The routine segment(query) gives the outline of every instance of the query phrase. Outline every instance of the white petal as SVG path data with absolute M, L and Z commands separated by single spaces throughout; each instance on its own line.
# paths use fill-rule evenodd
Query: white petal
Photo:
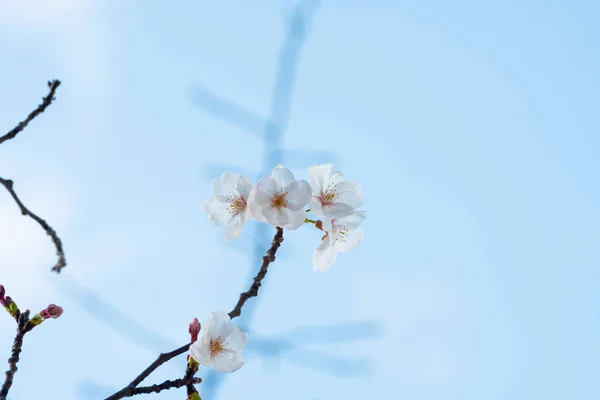
M 287 207 L 293 211 L 297 211 L 302 209 L 308 204 L 312 197 L 311 188 L 308 182 L 304 180 L 299 180 L 293 182 L 285 188 L 286 193 L 287 191 L 286 199 L 288 202 Z
M 315 196 L 319 196 L 325 187 L 328 183 L 330 178 L 332 168 L 332 164 L 324 164 L 320 165 L 314 165 L 310 166 L 308 171 L 310 186 L 311 186 L 312 192 Z
M 322 229 L 326 232 L 333 232 L 334 230 L 334 225 L 335 219 L 331 218 L 324 218 L 322 221 Z
M 244 332 L 238 327 L 234 326 L 232 333 L 226 338 L 223 344 L 223 347 L 228 350 L 234 351 L 241 352 L 245 349 L 248 339 L 248 333 Z
M 330 243 L 330 239 L 331 235 L 327 234 L 326 234 L 321 241 L 321 242 L 317 248 L 316 251 L 321 253 L 325 251 L 331 244 Z
M 271 177 L 262 177 L 257 183 L 255 189 L 256 192 L 254 201 L 255 201 L 262 205 L 267 204 L 271 202 L 273 197 L 279 189 L 277 183 L 275 179 Z
M 338 195 L 336 201 L 344 203 L 356 209 L 361 206 L 364 201 L 364 197 L 362 193 L 362 188 L 357 183 L 345 181 L 336 185 L 335 189 Z
M 226 350 L 214 356 L 214 365 L 215 369 L 221 372 L 234 372 L 243 366 L 244 362 L 243 356 L 238 352 Z
M 277 209 L 268 205 L 264 205 L 261 209 L 260 213 L 265 217 L 266 222 L 267 222 L 272 225 L 276 224 L 277 222 Z
M 213 191 L 215 196 L 220 195 L 231 195 L 236 194 L 237 184 L 239 176 L 237 173 L 231 172 L 226 172 L 221 175 L 220 179 L 213 180 L 212 185 Z
M 249 194 L 253 187 L 253 186 L 249 178 L 245 176 L 240 176 L 237 183 L 237 188 L 239 195 L 243 200 L 247 201 Z
M 274 178 L 277 184 L 277 189 L 281 188 L 285 188 L 295 180 L 293 173 L 287 168 L 281 165 L 279 165 L 274 168 L 270 177 Z
M 285 226 L 281 226 L 282 228 L 290 230 L 294 230 L 297 229 L 305 223 L 306 216 L 306 212 L 305 211 L 301 209 L 301 210 L 293 212 L 289 211 L 290 215 L 289 216 L 289 221 Z
M 236 187 L 239 179 L 240 175 L 234 172 L 225 172 L 220 176 L 220 180 L 225 184 L 231 187 Z
M 277 221 L 278 221 L 276 226 L 282 227 L 286 225 L 290 222 L 290 216 L 291 212 L 288 209 L 284 208 L 279 208 L 281 209 L 277 209 Z
M 207 328 L 209 337 L 214 340 L 220 337 L 224 338 L 228 336 L 232 333 L 234 326 L 232 321 L 228 314 L 224 312 L 211 312 L 208 317 L 205 323 Z
M 264 206 L 261 212 L 266 216 L 267 222 L 276 227 L 283 227 L 290 222 L 290 211 L 284 208 L 279 209 L 269 206 Z
M 334 246 L 327 246 L 325 250 L 321 252 L 316 250 L 315 251 L 313 257 L 313 270 L 323 272 L 327 271 L 335 262 L 337 257 L 338 251 Z
M 204 201 L 202 205 L 202 211 L 208 213 L 208 219 L 215 225 L 224 225 L 230 220 L 232 216 L 229 210 L 229 204 L 221 202 L 214 198 L 213 199 Z
M 230 241 L 236 238 L 240 235 L 243 222 L 242 221 L 242 214 L 238 214 L 233 217 L 227 224 L 225 235 L 226 241 Z
M 325 216 L 337 218 L 342 218 L 352 214 L 356 211 L 354 208 L 344 203 L 338 202 L 334 202 L 334 203 L 326 205 L 322 207 L 322 211 Z
M 256 200 L 257 189 L 256 186 L 251 190 L 247 202 L 247 207 L 251 214 L 256 219 L 261 222 L 265 222 L 266 220 L 265 216 L 261 212 L 263 205 L 257 203 Z
M 360 242 L 364 239 L 364 232 L 359 228 L 354 229 L 341 232 L 336 239 L 335 246 L 340 252 L 347 252 L 358 246 Z
M 195 342 L 191 345 L 189 350 L 192 358 L 202 365 L 206 367 L 212 367 L 212 361 L 210 355 L 210 337 L 203 335 Z
M 366 212 L 362 211 L 358 211 L 348 216 L 338 219 L 334 219 L 333 226 L 339 229 L 343 229 L 350 230 L 358 228 L 366 218 Z
M 331 175 L 330 179 L 330 183 L 337 185 L 345 180 L 343 174 L 339 171 L 334 171 Z
M 245 210 L 241 212 L 240 217 L 241 215 L 241 225 L 242 225 L 248 221 L 252 216 L 250 209 L 247 206 Z
M 324 214 L 322 208 L 322 204 L 320 200 L 316 197 L 312 197 L 309 203 L 309 207 L 316 215 L 320 217 L 324 217 Z

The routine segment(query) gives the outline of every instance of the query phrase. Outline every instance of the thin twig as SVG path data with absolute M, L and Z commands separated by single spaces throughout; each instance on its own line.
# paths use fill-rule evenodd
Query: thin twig
M 52 269 L 58 273 L 60 272 L 62 268 L 66 266 L 66 260 L 61 241 L 54 229 L 50 227 L 46 221 L 36 215 L 26 208 L 17 195 L 13 188 L 14 184 L 12 180 L 8 179 L 4 179 L 0 177 L 0 182 L 7 190 L 11 195 L 21 210 L 22 215 L 30 217 L 40 224 L 42 227 L 51 238 L 56 248 L 58 260 Z
M 56 90 L 61 83 L 59 80 L 48 81 L 48 84 L 50 90 L 49 94 L 43 98 L 43 102 L 33 111 L 27 116 L 25 120 L 21 122 L 14 128 L 6 134 L 0 138 L 0 144 L 4 143 L 3 142 L 13 138 L 19 133 L 36 117 L 43 112 L 51 104 L 54 99 L 54 95 Z
M 278 249 L 283 241 L 283 228 L 277 227 L 277 231 L 273 239 L 271 246 L 262 260 L 263 262 L 260 269 L 253 282 L 249 290 L 240 294 L 239 301 L 229 314 L 232 319 L 240 315 L 243 306 L 249 298 L 257 296 L 262 281 L 265 277 L 267 273 L 268 267 L 271 263 L 275 261 L 275 256 Z M 190 342 L 168 353 L 163 353 L 159 355 L 157 359 L 133 380 L 129 385 L 112 395 L 104 400 L 116 400 L 133 396 L 134 392 L 138 385 L 160 366 L 171 359 L 188 351 L 191 344 Z
M 6 377 L 1 389 L 0 390 L 0 400 L 6 400 L 9 391 L 13 382 L 14 376 L 18 369 L 17 365 L 22 348 L 24 335 L 27 332 L 26 327 L 29 320 L 29 310 L 19 314 L 17 333 L 14 340 L 11 356 L 8 360 L 10 370 L 6 371 Z
M 48 225 L 46 221 L 29 211 L 20 200 L 13 188 L 13 180 L 0 178 L 0 182 L 9 192 L 19 207 L 23 215 L 30 217 L 40 224 L 45 231 L 50 235 L 57 251 L 58 260 L 52 269 L 58 273 L 66 266 L 66 261 L 61 240 L 53 229 Z M 62 83 L 58 80 L 53 80 L 48 82 L 50 90 L 47 96 L 43 98 L 42 103 L 26 117 L 26 119 L 19 123 L 16 127 L 0 138 L 0 144 L 15 137 L 19 133 L 36 117 L 43 112 L 53 102 L 56 90 Z

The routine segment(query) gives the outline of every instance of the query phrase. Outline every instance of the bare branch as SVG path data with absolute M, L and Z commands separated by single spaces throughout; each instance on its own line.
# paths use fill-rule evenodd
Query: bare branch
M 261 285 L 261 282 L 265 277 L 267 273 L 268 267 L 271 263 L 275 261 L 275 255 L 283 240 L 283 228 L 277 227 L 277 232 L 272 242 L 272 247 L 268 250 L 266 255 L 262 257 L 263 262 L 261 267 L 252 284 L 249 290 L 241 294 L 238 302 L 234 308 L 229 314 L 232 319 L 240 315 L 243 306 L 247 300 L 258 295 L 258 291 Z
M 48 84 L 50 90 L 49 94 L 43 98 L 43 102 L 33 111 L 29 114 L 25 120 L 21 122 L 14 128 L 9 132 L 0 138 L 0 144 L 4 143 L 3 142 L 13 138 L 19 133 L 36 117 L 43 112 L 51 104 L 54 99 L 54 95 L 56 90 L 61 83 L 59 80 L 48 81 Z
M 13 188 L 14 184 L 12 180 L 8 179 L 4 179 L 0 177 L 0 182 L 9 192 L 21 210 L 22 215 L 30 217 L 40 224 L 42 227 L 51 238 L 56 248 L 58 260 L 52 269 L 58 273 L 60 272 L 62 268 L 66 266 L 66 260 L 61 241 L 54 229 L 50 227 L 46 221 L 30 211 L 30 210 L 26 208 L 17 195 Z

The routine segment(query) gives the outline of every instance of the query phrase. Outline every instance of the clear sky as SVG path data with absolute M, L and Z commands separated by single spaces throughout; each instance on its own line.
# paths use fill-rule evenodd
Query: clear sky
M 322 235 L 308 228 L 288 233 L 247 323 L 250 335 L 246 366 L 223 381 L 214 399 L 252 398 L 302 400 L 359 399 L 599 399 L 600 338 L 600 207 L 599 27 L 600 3 L 591 1 L 386 1 L 324 0 L 311 14 L 293 78 L 289 122 L 281 139 L 282 157 L 298 178 L 307 178 L 307 165 L 330 158 L 346 177 L 361 183 L 366 197 L 365 241 L 324 274 L 312 272 L 312 253 Z M 230 311 L 258 264 L 253 248 L 254 226 L 245 226 L 240 239 L 230 245 L 200 211 L 200 203 L 210 196 L 210 180 L 228 168 L 256 179 L 267 167 L 264 138 L 246 131 L 282 105 L 280 84 L 274 92 L 293 4 L 288 1 L 184 1 L 0 0 L 0 134 L 12 129 L 47 93 L 46 80 L 62 79 L 55 103 L 17 138 L 0 146 L 0 177 L 13 179 L 23 201 L 52 225 L 63 239 L 69 267 L 59 277 L 48 271 L 55 261 L 52 243 L 33 221 L 21 217 L 9 194 L 0 192 L 0 281 L 22 308 L 41 309 L 51 302 L 64 306 L 65 314 L 27 335 L 11 398 L 96 399 L 124 386 L 160 353 L 188 341 L 187 324 L 213 310 Z M 7 314 L 0 319 L 0 359 L 8 359 L 15 326 Z M 185 361 L 181 356 L 150 377 L 149 384 L 182 375 Z M 247 110 L 241 128 L 210 93 Z M 184 391 L 169 391 L 155 398 L 182 399 Z M 275 343 L 281 345 L 281 357 L 270 356 Z

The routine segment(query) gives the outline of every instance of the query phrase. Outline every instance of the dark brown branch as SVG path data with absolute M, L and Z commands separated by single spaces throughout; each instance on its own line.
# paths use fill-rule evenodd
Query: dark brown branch
M 132 395 L 155 393 L 165 390 L 173 388 L 180 388 L 189 385 L 197 384 L 202 382 L 202 378 L 196 378 L 184 379 L 180 378 L 175 380 L 168 380 L 160 384 L 157 384 L 150 386 L 134 388 Z
M 277 227 L 277 231 L 273 239 L 271 246 L 262 260 L 263 262 L 260 269 L 248 291 L 241 293 L 237 304 L 229 314 L 230 318 L 235 318 L 241 314 L 242 308 L 246 301 L 252 297 L 256 297 L 262 281 L 265 277 L 270 263 L 274 262 L 276 253 L 283 241 L 283 228 Z M 133 396 L 135 390 L 139 384 L 160 366 L 171 359 L 188 351 L 191 342 L 178 348 L 168 353 L 161 353 L 156 360 L 139 375 L 127 386 L 116 393 L 104 400 L 116 400 Z M 186 371 L 186 378 L 189 376 Z
M 249 290 L 243 293 L 241 293 L 237 304 L 229 314 L 230 318 L 238 317 L 241 313 L 242 308 L 246 301 L 252 297 L 256 297 L 262 281 L 265 277 L 267 273 L 268 267 L 271 263 L 275 261 L 275 255 L 283 240 L 283 228 L 277 227 L 277 232 L 272 242 L 271 248 L 267 252 L 267 254 L 262 258 L 263 262 L 260 269 L 253 282 Z
M 4 179 L 0 177 L 0 182 L 7 190 L 11 195 L 19 207 L 23 216 L 28 216 L 40 224 L 41 226 L 51 238 L 56 248 L 58 260 L 52 269 L 58 273 L 66 266 L 66 260 L 61 241 L 54 229 L 50 227 L 46 221 L 36 215 L 26 208 L 17 195 L 13 188 L 14 184 L 12 180 L 8 179 Z
M 17 322 L 18 326 L 17 333 L 14 340 L 11 356 L 8 360 L 10 370 L 6 371 L 6 377 L 1 389 L 0 390 L 0 400 L 6 400 L 9 391 L 13 382 L 14 376 L 18 369 L 17 365 L 22 348 L 24 335 L 27 331 L 26 326 L 29 321 L 29 310 L 19 314 Z
M 61 82 L 58 80 L 48 81 L 48 84 L 50 90 L 49 94 L 43 98 L 43 102 L 33 111 L 27 116 L 25 120 L 21 122 L 14 128 L 6 134 L 0 138 L 0 144 L 4 143 L 3 142 L 13 138 L 19 133 L 36 117 L 43 112 L 51 104 L 54 99 L 54 95 L 56 90 L 59 86 Z

